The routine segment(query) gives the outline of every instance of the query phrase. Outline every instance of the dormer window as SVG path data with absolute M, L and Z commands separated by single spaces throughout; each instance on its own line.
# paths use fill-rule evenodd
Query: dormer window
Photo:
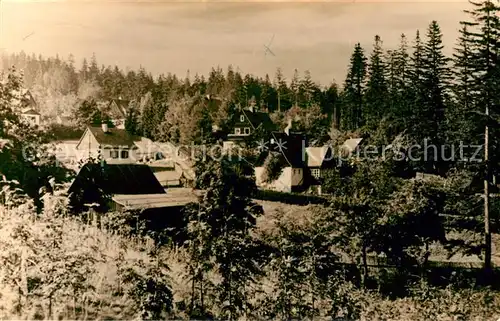
M 249 135 L 250 133 L 250 128 L 246 127 L 245 129 L 244 127 L 244 133 L 245 135 Z
M 241 133 L 241 129 L 239 128 L 235 128 L 235 133 L 236 135 L 240 135 Z
M 116 150 L 111 150 L 110 153 L 110 157 L 114 159 L 117 159 L 119 156 L 119 152 Z
M 245 119 L 244 115 L 240 115 L 240 122 L 244 122 L 245 120 Z
M 127 159 L 129 156 L 129 152 L 127 151 L 121 151 L 121 159 Z

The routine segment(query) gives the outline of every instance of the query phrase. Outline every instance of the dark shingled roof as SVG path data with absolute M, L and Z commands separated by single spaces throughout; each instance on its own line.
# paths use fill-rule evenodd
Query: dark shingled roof
M 102 168 L 104 174 L 98 182 L 104 193 L 112 195 L 119 194 L 128 195 L 151 194 L 165 194 L 166 192 L 157 179 L 149 166 L 140 164 L 104 164 Z M 92 193 L 92 191 L 81 191 L 86 188 L 90 189 L 96 185 L 88 184 L 89 180 L 96 179 L 88 176 L 97 171 L 92 171 L 92 166 L 101 166 L 94 164 L 85 164 L 82 168 L 73 182 L 68 193 L 81 192 L 88 192 Z
M 99 109 L 103 112 L 107 114 L 113 119 L 122 119 L 126 118 L 127 110 L 128 112 L 130 102 L 129 100 L 117 99 L 111 99 L 106 104 L 104 101 L 104 105 Z
M 130 147 L 134 146 L 134 141 L 139 141 L 140 139 L 139 137 L 129 134 L 125 129 L 113 128 L 109 128 L 107 133 L 103 132 L 102 127 L 90 126 L 88 128 L 94 136 L 100 145 L 122 146 L 126 146 Z
M 275 125 L 270 118 L 269 114 L 265 112 L 252 111 L 243 109 L 242 111 L 245 116 L 250 122 L 255 129 L 261 125 L 265 129 L 270 131 L 275 129 Z
M 306 166 L 305 159 L 305 148 L 302 146 L 307 146 L 306 137 L 301 133 L 291 133 L 288 135 L 283 132 L 272 132 L 272 137 L 275 141 L 270 146 L 271 151 L 280 152 L 284 156 L 287 162 L 291 167 L 296 168 L 302 168 Z

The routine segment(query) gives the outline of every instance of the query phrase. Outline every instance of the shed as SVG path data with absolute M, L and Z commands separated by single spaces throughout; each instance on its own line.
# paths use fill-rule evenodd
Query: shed
M 147 165 L 130 164 L 85 164 L 80 170 L 68 191 L 70 195 L 70 202 L 76 212 L 85 211 L 85 204 L 97 203 L 103 206 L 107 197 L 119 194 L 131 195 L 150 194 L 166 194 L 165 190 L 158 181 L 152 171 Z M 106 209 L 101 207 L 98 209 L 103 211 Z

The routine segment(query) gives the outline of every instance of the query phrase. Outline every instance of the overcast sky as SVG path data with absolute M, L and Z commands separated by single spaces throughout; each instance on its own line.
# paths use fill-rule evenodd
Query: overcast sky
M 263 76 L 267 73 L 273 76 L 277 67 L 282 67 L 288 78 L 296 67 L 300 72 L 309 69 L 314 79 L 326 85 L 334 79 L 341 83 L 344 79 L 349 57 L 356 42 L 360 42 L 369 54 L 375 34 L 380 35 L 387 49 L 397 45 L 400 33 L 406 33 L 412 40 L 417 29 L 424 33 L 430 20 L 437 20 L 441 25 L 447 52 L 451 52 L 456 40 L 459 21 L 465 17 L 462 10 L 468 8 L 467 1 L 371 1 L 357 2 L 347 1 L 300 3 L 285 2 L 245 3 L 208 3 L 180 1 L 99 1 L 69 1 L 49 2 L 18 0 L 4 0 L 1 4 L 0 47 L 8 51 L 23 51 L 30 53 L 67 57 L 71 52 L 76 58 L 79 66 L 83 57 L 90 57 L 94 51 L 100 64 L 116 64 L 123 68 L 136 68 L 141 64 L 154 74 L 172 72 L 184 77 L 188 68 L 193 76 L 196 72 L 206 74 L 212 66 L 225 67 L 230 64 L 240 68 L 242 72 Z M 270 48 L 276 55 L 265 55 L 265 47 L 274 35 Z

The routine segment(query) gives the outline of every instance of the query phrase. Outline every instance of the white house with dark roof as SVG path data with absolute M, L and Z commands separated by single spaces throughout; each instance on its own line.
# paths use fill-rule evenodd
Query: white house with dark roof
M 29 124 L 33 126 L 40 126 L 41 124 L 41 114 L 33 108 L 32 107 L 28 107 L 24 109 L 23 109 L 20 115 L 21 119 Z
M 21 120 L 33 126 L 41 126 L 41 115 L 38 111 L 38 106 L 30 91 L 26 89 L 22 90 L 14 93 L 14 99 L 11 103 L 14 107 L 14 109 L 19 116 Z
M 99 110 L 104 114 L 110 117 L 110 119 L 115 128 L 125 129 L 125 122 L 130 106 L 133 101 L 125 100 L 120 97 L 112 99 L 105 101 L 99 102 L 98 105 Z
M 81 138 L 76 144 L 74 152 L 77 156 L 78 160 L 86 159 L 90 157 L 97 158 L 100 154 L 104 161 L 109 164 L 147 164 L 153 171 L 155 175 L 164 187 L 170 186 L 189 185 L 194 181 L 195 175 L 192 162 L 175 145 L 168 143 L 158 143 L 146 138 L 129 134 L 125 129 L 117 128 L 109 128 L 105 123 L 101 126 L 88 126 Z M 68 160 L 68 153 L 71 149 L 66 148 L 66 153 L 59 153 Z
M 284 192 L 293 192 L 303 190 L 305 186 L 305 175 L 304 171 L 306 167 L 304 161 L 304 154 L 307 144 L 305 135 L 301 133 L 291 133 L 290 130 L 292 125 L 291 120 L 283 132 L 272 132 L 269 147 L 270 151 L 277 153 L 278 157 L 282 157 L 285 163 L 280 175 L 277 179 L 271 182 L 266 182 L 265 178 L 266 174 L 266 168 L 262 166 L 255 167 L 256 185 L 260 188 Z
M 101 156 L 103 160 L 110 164 L 132 164 L 137 162 L 140 157 L 138 154 L 138 147 L 136 146 L 135 141 L 140 141 L 141 138 L 130 134 L 124 129 L 118 128 L 109 128 L 105 123 L 101 126 L 88 126 L 78 143 L 76 147 L 76 151 L 83 151 L 81 156 L 84 158 Z
M 333 169 L 337 164 L 335 156 L 333 150 L 330 146 L 324 146 L 320 147 L 306 147 L 306 160 L 305 160 L 307 167 L 307 177 L 306 181 L 308 186 L 319 194 L 321 194 L 321 190 L 322 180 L 327 171 Z
M 250 106 L 250 107 L 243 109 L 236 113 L 235 117 L 233 120 L 233 126 L 231 132 L 227 135 L 227 139 L 222 143 L 224 144 L 223 149 L 228 149 L 232 147 L 236 142 L 240 142 L 242 141 L 253 133 L 260 128 L 270 133 L 277 128 L 270 118 L 269 114 L 265 112 L 256 111 L 254 106 Z

